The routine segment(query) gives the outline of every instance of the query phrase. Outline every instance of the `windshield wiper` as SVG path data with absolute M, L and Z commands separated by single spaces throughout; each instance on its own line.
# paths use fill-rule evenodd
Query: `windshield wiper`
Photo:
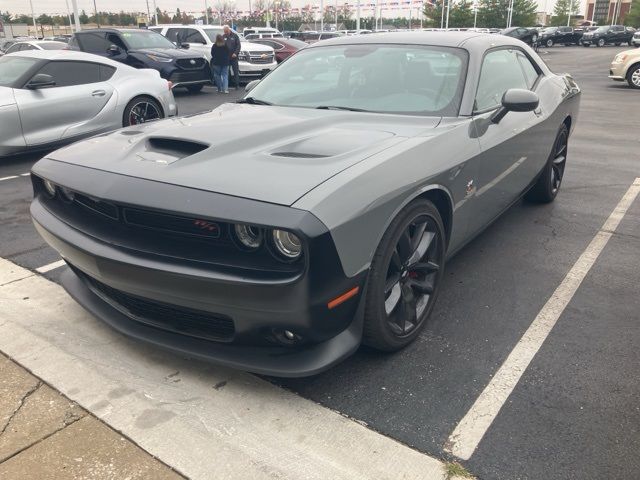
M 247 97 L 236 101 L 236 103 L 243 103 L 257 105 L 272 105 L 272 103 L 254 98 L 255 97 Z
M 350 107 L 342 106 L 329 106 L 324 105 L 322 106 L 315 107 L 316 109 L 337 110 L 344 110 L 358 112 L 367 112 L 368 110 Z

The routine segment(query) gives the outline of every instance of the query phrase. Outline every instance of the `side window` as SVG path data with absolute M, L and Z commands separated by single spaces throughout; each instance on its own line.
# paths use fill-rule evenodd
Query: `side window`
M 87 52 L 101 54 L 105 54 L 109 48 L 110 44 L 105 37 L 105 33 L 101 32 L 88 32 L 84 33 L 78 37 L 78 41 L 81 47 L 81 50 Z
M 480 112 L 494 108 L 500 105 L 503 94 L 509 89 L 514 88 L 528 89 L 528 85 L 521 66 L 517 56 L 518 51 L 507 49 L 493 50 L 486 54 L 483 60 L 475 101 L 475 111 Z
M 166 34 L 166 37 L 171 41 L 177 44 L 179 43 L 178 40 L 179 33 L 181 29 L 175 28 L 169 28 Z
M 13 45 L 7 49 L 5 53 L 7 54 L 19 51 L 21 50 L 22 44 L 15 44 Z
M 528 89 L 531 89 L 535 83 L 539 75 L 538 70 L 534 66 L 529 58 L 520 51 L 516 51 L 516 56 L 519 62 L 526 80 Z
M 206 46 L 206 41 L 202 35 L 198 30 L 194 29 L 186 29 L 183 33 L 183 37 L 182 41 L 186 43 L 200 43 Z
M 95 63 L 70 61 L 53 61 L 48 63 L 36 73 L 51 75 L 56 83 L 56 87 L 64 87 L 100 82 L 100 66 Z
M 111 45 L 115 45 L 125 51 L 127 50 L 126 46 L 123 41 L 119 36 L 119 35 L 113 33 L 109 33 L 108 32 L 106 40 L 109 45 L 110 48 Z
M 106 81 L 110 79 L 115 73 L 116 72 L 116 68 L 112 66 L 106 65 L 101 64 L 100 66 L 99 64 L 100 81 Z

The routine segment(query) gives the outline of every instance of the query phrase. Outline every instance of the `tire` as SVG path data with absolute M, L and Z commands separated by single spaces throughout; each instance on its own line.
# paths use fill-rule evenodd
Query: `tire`
M 160 105 L 155 99 L 145 96 L 140 96 L 133 99 L 126 105 L 123 115 L 123 127 L 140 124 L 159 119 L 164 118 L 164 114 Z
M 616 45 L 617 47 L 621 45 L 621 43 L 615 43 L 615 47 Z
M 586 48 L 589 48 L 590 46 L 590 44 L 588 44 L 582 43 L 582 46 Z
M 636 89 L 640 89 L 640 63 L 633 64 L 635 65 L 630 66 L 627 72 L 626 78 L 628 83 L 630 87 Z
M 606 43 L 604 39 L 599 39 L 596 44 L 597 47 L 604 47 Z
M 531 39 L 531 43 L 533 44 L 537 43 L 538 37 L 538 36 L 534 34 Z
M 194 94 L 199 92 L 203 89 L 204 85 L 205 84 L 199 84 L 195 85 L 189 85 L 186 87 L 188 91 L 190 94 Z
M 525 200 L 536 203 L 551 203 L 555 198 L 560 188 L 566 164 L 566 160 L 568 148 L 568 140 L 569 132 L 566 125 L 562 124 L 554 142 L 548 161 L 536 182 L 530 190 L 525 195 Z
M 369 274 L 365 304 L 365 313 L 363 333 L 363 343 L 378 350 L 390 352 L 403 348 L 416 339 L 427 323 L 438 295 L 444 271 L 446 245 L 445 232 L 441 216 L 434 204 L 427 199 L 417 199 L 405 207 L 391 223 L 383 236 L 374 256 Z
M 549 48 L 553 46 L 554 44 L 554 43 L 552 39 L 547 39 L 545 43 L 545 46 Z

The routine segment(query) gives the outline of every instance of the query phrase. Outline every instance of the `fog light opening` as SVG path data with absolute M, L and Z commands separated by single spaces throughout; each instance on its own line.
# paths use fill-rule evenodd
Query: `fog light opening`
M 279 328 L 273 328 L 272 333 L 273 337 L 280 343 L 284 345 L 290 346 L 295 345 L 301 342 L 302 338 L 301 336 L 290 330 L 283 329 Z

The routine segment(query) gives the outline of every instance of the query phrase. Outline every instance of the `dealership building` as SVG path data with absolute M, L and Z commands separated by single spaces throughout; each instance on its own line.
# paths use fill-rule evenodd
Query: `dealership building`
M 610 24 L 612 19 L 616 19 L 615 24 L 622 24 L 625 16 L 629 11 L 632 0 L 619 0 L 615 1 L 605 0 L 588 0 L 586 11 L 585 20 L 592 20 L 599 25 Z

